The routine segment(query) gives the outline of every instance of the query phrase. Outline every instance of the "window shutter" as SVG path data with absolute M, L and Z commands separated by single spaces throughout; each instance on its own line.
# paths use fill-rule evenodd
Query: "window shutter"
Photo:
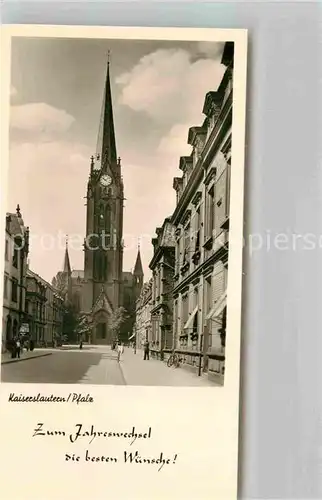
M 221 226 L 226 218 L 226 178 L 227 170 L 225 169 L 222 173 L 218 179 L 216 183 L 216 189 L 215 212 L 215 228 L 216 236 L 222 232 Z
M 221 297 L 224 292 L 225 288 L 225 279 L 224 270 L 221 266 L 220 269 L 216 271 L 213 275 L 212 280 L 212 290 L 213 306 L 217 300 Z

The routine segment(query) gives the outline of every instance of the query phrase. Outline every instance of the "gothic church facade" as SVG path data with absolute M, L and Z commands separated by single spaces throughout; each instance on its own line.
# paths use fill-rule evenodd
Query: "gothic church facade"
M 84 270 L 71 270 L 67 243 L 66 247 L 63 271 L 59 272 L 53 280 L 53 285 L 62 290 L 68 302 L 73 304 L 78 313 L 89 315 L 92 325 L 91 342 L 95 344 L 111 344 L 114 339 L 110 326 L 113 313 L 120 307 L 124 307 L 127 312 L 128 318 L 122 326 L 120 336 L 122 340 L 126 340 L 131 334 L 135 318 L 135 304 L 143 284 L 143 269 L 139 250 L 133 273 L 123 271 L 123 226 L 124 188 L 121 170 L 121 161 L 117 154 L 115 136 L 110 77 L 110 66 L 108 62 L 106 80 L 96 153 L 91 159 L 86 198 L 86 236 L 84 240 Z

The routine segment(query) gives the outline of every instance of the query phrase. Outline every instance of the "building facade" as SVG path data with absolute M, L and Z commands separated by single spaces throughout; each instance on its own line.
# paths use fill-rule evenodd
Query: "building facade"
M 42 279 L 28 268 L 27 275 L 26 311 L 28 316 L 30 337 L 34 342 L 36 346 L 44 345 L 47 338 L 46 317 L 45 313 L 46 293 L 46 286 Z
M 32 270 L 28 269 L 27 274 L 26 313 L 28 319 L 30 336 L 36 346 L 55 346 L 62 340 L 64 309 L 64 299 L 55 288 Z
M 149 282 L 145 283 L 142 288 L 141 292 L 137 300 L 136 305 L 136 319 L 134 327 L 136 346 L 141 349 L 147 339 L 152 347 L 154 341 L 152 333 L 151 311 L 152 309 L 152 279 L 150 279 Z
M 188 141 L 192 148 L 191 156 L 180 158 L 181 177 L 175 178 L 173 186 L 176 191 L 177 203 L 171 221 L 175 229 L 176 241 L 176 257 L 173 296 L 174 302 L 174 321 L 173 325 L 175 350 L 180 354 L 184 365 L 199 374 L 207 372 L 209 377 L 223 383 L 225 364 L 227 275 L 228 265 L 230 186 L 233 76 L 233 64 L 234 44 L 229 42 L 225 44 L 222 62 L 227 68 L 217 91 L 210 91 L 206 96 L 203 109 L 206 118 L 201 126 L 189 128 Z
M 111 326 L 113 314 L 121 307 L 125 307 L 129 317 L 121 327 L 120 340 L 127 340 L 135 320 L 135 305 L 143 283 L 143 276 L 138 276 L 134 273 L 123 272 L 123 224 L 124 190 L 121 165 L 121 160 L 117 155 L 115 135 L 110 76 L 110 68 L 108 63 L 106 80 L 100 125 L 99 129 L 96 154 L 91 159 L 89 177 L 87 185 L 86 202 L 86 233 L 84 241 L 84 270 L 71 270 L 67 247 L 63 270 L 58 273 L 53 280 L 53 285 L 63 290 L 67 302 L 73 304 L 77 313 L 87 316 L 92 326 L 91 342 L 95 344 L 111 344 L 114 340 Z
M 152 243 L 154 248 L 154 254 L 149 266 L 152 272 L 152 297 L 151 320 L 152 331 L 151 334 L 151 355 L 161 360 L 166 360 L 170 354 L 173 348 L 173 299 L 172 295 L 173 289 L 173 282 L 175 267 L 175 237 L 174 228 L 171 223 L 170 218 L 166 218 L 162 227 L 156 229 L 157 237 L 152 239 Z
M 6 213 L 5 240 L 5 255 L 3 301 L 2 334 L 2 351 L 6 350 L 7 346 L 11 339 L 17 336 L 26 323 L 25 310 L 26 288 L 27 261 L 29 250 L 29 228 L 24 225 L 19 205 L 18 205 L 15 213 Z

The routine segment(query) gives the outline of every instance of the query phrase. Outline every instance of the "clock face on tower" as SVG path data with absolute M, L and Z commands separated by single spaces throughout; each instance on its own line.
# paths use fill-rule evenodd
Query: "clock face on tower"
M 102 175 L 102 176 L 100 180 L 101 185 L 105 187 L 109 186 L 111 184 L 112 180 L 110 176 L 106 174 Z

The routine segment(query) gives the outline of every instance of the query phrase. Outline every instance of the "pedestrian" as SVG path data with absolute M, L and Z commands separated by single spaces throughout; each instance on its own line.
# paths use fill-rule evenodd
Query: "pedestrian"
M 81 340 L 80 342 L 79 349 L 82 349 L 83 345 L 83 341 Z
M 136 342 L 133 342 L 134 355 L 135 353 L 136 355 Z
M 117 357 L 119 363 L 120 361 L 121 356 L 124 352 L 124 344 L 122 343 L 120 344 L 118 344 L 117 351 L 118 356 Z
M 144 344 L 144 360 L 149 360 L 149 343 L 147 338 Z
M 16 345 L 16 349 L 17 357 L 20 358 L 21 347 L 21 343 L 19 338 L 17 338 Z
M 34 349 L 34 342 L 32 338 L 30 341 L 30 351 L 33 351 Z

